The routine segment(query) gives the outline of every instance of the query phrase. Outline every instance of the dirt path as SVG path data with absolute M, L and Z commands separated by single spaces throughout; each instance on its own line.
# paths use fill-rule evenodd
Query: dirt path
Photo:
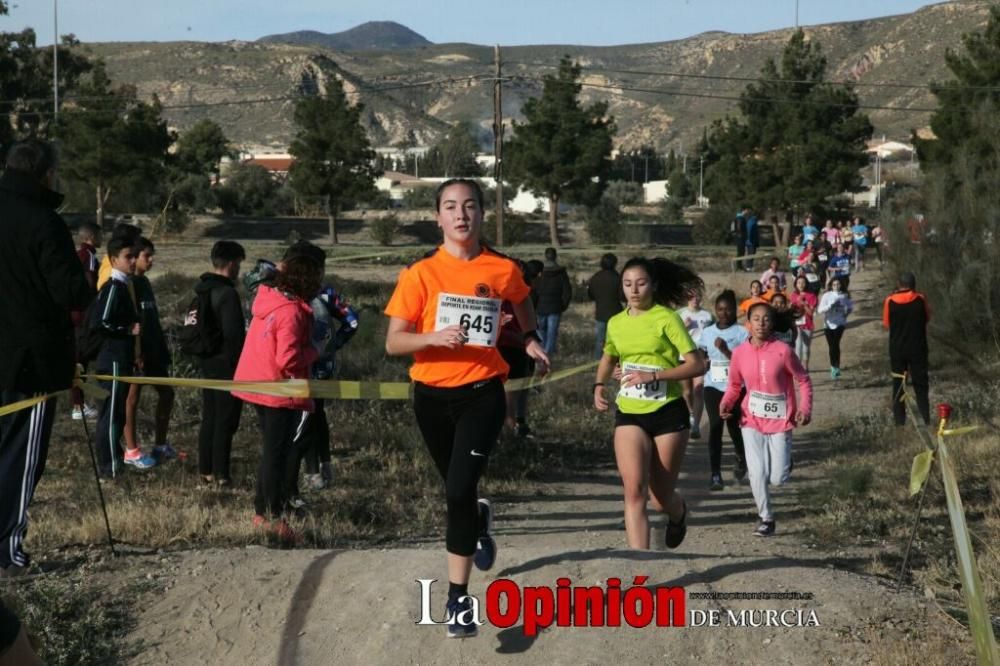
M 172 554 L 159 560 L 161 593 L 150 596 L 133 637 L 141 651 L 134 664 L 250 664 L 459 663 L 569 663 L 681 661 L 722 658 L 727 663 L 845 663 L 872 660 L 872 636 L 901 636 L 933 621 L 922 599 L 892 593 L 876 581 L 836 567 L 867 556 L 849 549 L 822 552 L 804 541 L 796 520 L 804 511 L 796 496 L 819 476 L 816 464 L 835 443 L 827 433 L 844 414 L 865 412 L 883 405 L 886 388 L 847 388 L 828 379 L 825 341 L 814 342 L 812 363 L 817 405 L 814 424 L 796 433 L 794 479 L 775 494 L 778 535 L 770 539 L 754 538 L 755 512 L 749 487 L 730 483 L 723 493 L 707 491 L 708 457 L 703 441 L 690 444 L 681 485 L 691 509 L 687 541 L 676 551 L 631 552 L 624 549 L 620 482 L 614 469 L 596 469 L 588 476 L 549 487 L 545 496 L 511 499 L 497 506 L 498 564 L 488 575 L 475 575 L 469 591 L 485 600 L 485 587 L 496 578 L 511 578 L 520 585 L 554 585 L 557 578 L 567 576 L 577 585 L 597 585 L 617 576 L 627 588 L 635 576 L 648 576 L 648 585 L 684 586 L 688 592 L 802 592 L 814 595 L 811 601 L 746 601 L 688 599 L 687 609 L 719 609 L 725 625 L 729 609 L 814 609 L 820 627 L 551 628 L 535 637 L 525 636 L 520 623 L 508 630 L 485 625 L 477 639 L 446 641 L 444 628 L 415 625 L 420 610 L 417 578 L 445 578 L 441 542 L 379 550 L 335 551 L 304 550 L 280 551 L 257 547 Z M 876 318 L 860 316 L 845 336 L 844 375 L 855 366 L 860 345 L 883 344 Z M 857 280 L 856 297 L 872 311 L 874 275 Z M 438 582 L 432 603 L 433 617 L 440 619 L 447 587 Z M 728 481 L 731 456 L 727 437 L 724 467 Z

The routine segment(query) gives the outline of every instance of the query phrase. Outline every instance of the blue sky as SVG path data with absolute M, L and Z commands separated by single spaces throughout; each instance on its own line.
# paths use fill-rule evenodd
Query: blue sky
M 334 33 L 371 20 L 392 20 L 407 26 L 434 42 L 469 42 L 483 44 L 562 44 L 605 45 L 660 41 L 683 38 L 712 29 L 744 34 L 794 26 L 796 0 L 525 0 L 507 0 L 499 3 L 471 0 L 10 0 L 11 16 L 0 17 L 0 31 L 34 27 L 42 44 L 52 42 L 54 1 L 58 2 L 60 34 L 73 33 L 83 41 L 253 40 L 263 35 L 305 29 Z M 927 0 L 798 0 L 800 25 L 854 20 L 908 12 L 931 3 Z

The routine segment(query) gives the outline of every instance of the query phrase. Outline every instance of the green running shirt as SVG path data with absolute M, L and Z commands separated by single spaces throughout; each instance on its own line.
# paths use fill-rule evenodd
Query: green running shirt
M 673 310 L 660 305 L 655 305 L 647 311 L 637 316 L 629 316 L 628 309 L 612 317 L 608 322 L 606 342 L 603 351 L 610 356 L 618 358 L 624 370 L 625 364 L 629 364 L 666 369 L 677 367 L 682 356 L 697 349 L 679 315 Z M 650 395 L 658 394 L 660 399 L 641 399 L 620 394 L 615 402 L 623 413 L 642 414 L 654 412 L 666 404 L 682 397 L 682 388 L 679 382 L 660 380 L 659 385 L 665 384 L 665 400 L 663 400 L 663 387 L 650 387 L 657 390 L 646 392 Z

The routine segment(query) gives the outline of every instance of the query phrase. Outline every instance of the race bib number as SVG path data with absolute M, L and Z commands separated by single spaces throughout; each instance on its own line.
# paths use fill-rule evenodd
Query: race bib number
M 620 396 L 639 400 L 659 402 L 666 402 L 666 380 L 660 380 L 644 384 L 640 384 L 629 387 L 622 387 L 619 393 Z M 663 369 L 659 367 L 629 363 L 624 363 L 622 366 L 623 376 L 634 372 L 647 373 L 653 373 Z
M 711 360 L 710 371 L 709 371 L 711 380 L 715 383 L 724 384 L 728 382 L 730 365 L 730 361 L 719 361 Z
M 768 394 L 756 391 L 750 391 L 749 408 L 752 415 L 759 418 L 779 420 L 786 418 L 787 412 L 787 403 L 786 396 L 782 394 Z
M 495 347 L 500 327 L 501 299 L 457 295 L 443 292 L 439 294 L 438 300 L 435 331 L 439 331 L 451 325 L 460 325 L 465 329 L 468 339 L 466 344 L 474 346 Z
M 866 239 L 866 235 L 862 233 L 855 233 L 853 238 L 857 241 L 862 241 Z
M 805 275 L 808 283 L 817 283 L 821 280 L 818 275 L 814 273 L 806 273 Z
M 828 260 L 828 255 L 824 254 L 819 254 L 817 259 L 821 262 L 827 262 Z

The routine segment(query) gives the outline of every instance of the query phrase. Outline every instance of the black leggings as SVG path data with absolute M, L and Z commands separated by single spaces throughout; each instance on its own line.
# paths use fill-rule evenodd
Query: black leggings
M 913 393 L 925 424 L 930 424 L 929 401 L 929 385 L 928 362 L 926 353 L 909 356 L 890 356 L 892 374 L 898 374 L 909 373 L 913 387 Z M 894 421 L 896 425 L 906 425 L 906 403 L 899 400 L 903 379 L 894 376 L 892 380 Z
M 840 368 L 841 355 L 840 344 L 844 333 L 845 327 L 841 326 L 835 329 L 827 327 L 825 333 L 828 345 L 830 366 L 833 368 Z
M 479 533 L 478 516 L 478 481 L 484 471 L 505 419 L 505 396 L 503 386 L 498 378 L 452 388 L 439 388 L 417 383 L 414 392 L 414 407 L 417 423 L 433 460 L 445 484 L 447 507 L 446 547 L 449 553 L 462 556 L 471 556 L 475 553 Z
M 263 438 L 263 445 L 258 470 L 254 505 L 256 514 L 271 518 L 278 518 L 284 510 L 290 492 L 286 483 L 292 463 L 297 467 L 298 460 L 293 451 L 296 430 L 302 420 L 302 410 L 262 406 L 257 406 Z
M 711 470 L 712 476 L 721 474 L 722 441 L 723 427 L 724 423 L 734 446 L 738 466 L 746 470 L 746 462 L 743 437 L 739 426 L 741 415 L 742 392 L 733 408 L 731 418 L 724 422 L 719 416 L 719 409 L 724 393 L 714 388 L 706 386 L 704 390 L 705 405 L 710 425 L 709 440 L 709 446 Z

